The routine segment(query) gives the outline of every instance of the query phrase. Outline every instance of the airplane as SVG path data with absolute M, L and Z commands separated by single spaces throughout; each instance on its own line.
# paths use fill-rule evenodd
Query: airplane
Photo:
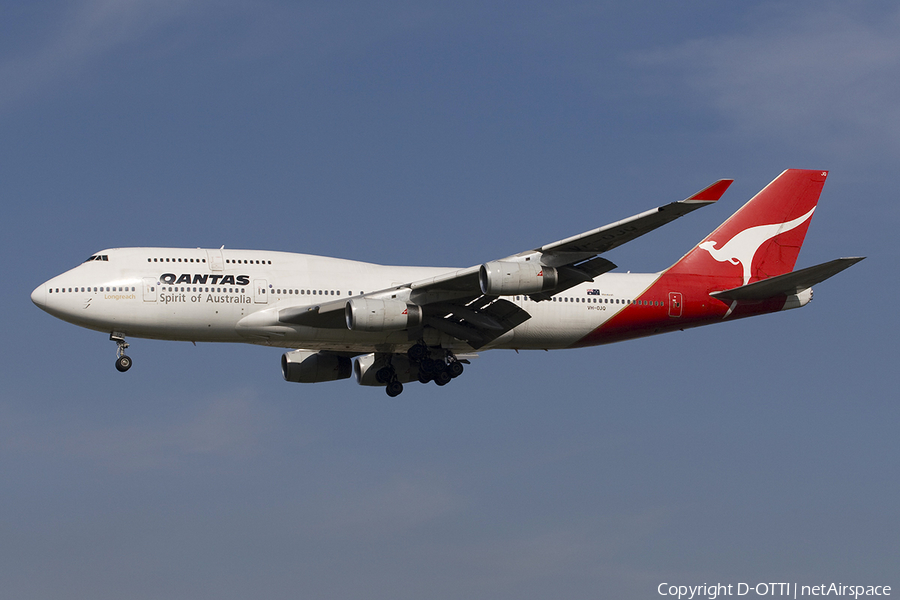
M 600 255 L 721 198 L 733 180 L 721 179 L 689 197 L 568 238 L 468 268 L 388 266 L 322 256 L 256 250 L 155 248 L 119 248 L 100 251 L 78 266 L 38 286 L 30 297 L 39 308 L 69 323 L 108 334 L 117 345 L 116 369 L 125 373 L 132 365 L 125 337 L 198 342 L 235 342 L 287 348 L 281 359 L 282 375 L 287 382 L 313 383 L 355 378 L 360 385 L 384 387 L 390 398 L 401 394 L 404 383 L 433 381 L 441 387 L 460 375 L 477 352 L 492 349 L 556 349 L 594 346 L 801 307 L 812 300 L 812 287 L 865 258 L 845 257 L 793 271 L 828 171 L 787 169 L 708 236 L 665 271 L 646 274 L 612 273 L 616 265 Z

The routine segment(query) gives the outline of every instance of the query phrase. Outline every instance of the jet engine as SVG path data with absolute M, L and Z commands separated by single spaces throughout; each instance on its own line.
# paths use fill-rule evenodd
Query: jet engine
M 349 358 L 333 354 L 326 354 L 304 350 L 297 350 L 285 353 L 282 357 L 282 370 L 284 379 L 289 382 L 308 383 L 313 383 L 338 380 L 349 378 L 352 372 L 352 366 Z
M 400 300 L 383 300 L 357 297 L 348 301 L 345 307 L 345 316 L 348 329 L 356 331 L 378 332 L 391 331 L 398 331 L 421 325 L 423 318 L 422 308 L 414 304 L 409 304 Z
M 513 262 L 495 261 L 481 265 L 479 272 L 479 282 L 482 293 L 494 296 L 528 294 L 549 290 L 557 286 L 558 278 L 556 269 L 533 262 Z

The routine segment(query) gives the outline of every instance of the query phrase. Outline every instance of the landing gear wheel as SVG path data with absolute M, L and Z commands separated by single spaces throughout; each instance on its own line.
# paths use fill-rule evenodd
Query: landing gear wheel
M 375 376 L 378 383 L 389 383 L 394 376 L 394 370 L 390 367 L 386 366 L 379 369 L 376 372 Z
M 432 375 L 436 375 L 439 372 L 445 368 L 445 364 L 442 360 L 438 359 L 424 358 L 420 363 L 420 369 L 424 370 L 424 372 Z
M 117 346 L 116 354 L 117 358 L 115 365 L 117 370 L 120 372 L 126 372 L 132 365 L 132 361 L 129 357 L 125 355 L 125 351 L 130 345 L 125 341 L 124 334 L 116 332 L 112 332 L 109 339 L 116 342 Z
M 448 363 L 447 370 L 452 378 L 455 378 L 462 374 L 464 369 L 462 363 L 455 361 Z
M 443 386 L 450 382 L 452 378 L 451 374 L 449 373 L 447 369 L 443 369 L 438 372 L 434 375 L 434 379 L 435 383 L 439 386 Z
M 428 349 L 425 344 L 420 342 L 414 345 L 408 349 L 407 354 L 408 358 L 414 362 L 418 362 L 422 360 L 427 355 Z
M 387 395 L 392 398 L 397 396 L 403 392 L 403 386 L 398 380 L 394 380 L 387 384 L 386 391 Z
M 132 361 L 129 357 L 125 355 L 121 355 L 115 362 L 116 369 L 120 372 L 125 372 L 130 369 L 132 365 Z
M 432 379 L 431 375 L 420 371 L 417 377 L 419 382 L 425 384 L 429 383 Z

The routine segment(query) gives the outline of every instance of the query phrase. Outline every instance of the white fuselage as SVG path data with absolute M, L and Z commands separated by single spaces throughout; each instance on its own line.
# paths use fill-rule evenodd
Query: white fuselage
M 168 340 L 253 343 L 288 348 L 358 352 L 395 352 L 414 344 L 405 331 L 375 333 L 352 331 L 345 327 L 323 328 L 279 323 L 277 312 L 286 308 L 319 305 L 457 271 L 453 268 L 385 266 L 355 261 L 293 253 L 251 250 L 151 248 L 124 248 L 101 251 L 92 259 L 40 285 L 32 295 L 33 302 L 54 316 L 83 327 L 124 336 Z M 551 301 L 535 302 L 522 295 L 505 298 L 526 310 L 532 318 L 490 343 L 486 348 L 547 349 L 570 347 L 626 307 L 658 278 L 658 274 L 608 274 L 561 293 Z M 426 327 L 426 343 L 460 351 L 470 349 L 465 342 Z

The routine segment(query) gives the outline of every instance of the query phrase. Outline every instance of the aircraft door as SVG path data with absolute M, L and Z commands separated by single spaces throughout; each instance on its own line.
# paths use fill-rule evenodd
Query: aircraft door
M 224 264 L 223 257 L 221 249 L 211 249 L 207 251 L 210 270 L 215 271 L 222 271 Z
M 256 279 L 254 282 L 254 302 L 258 304 L 266 304 L 268 301 L 269 291 L 267 288 L 267 280 L 263 279 Z
M 143 300 L 146 302 L 157 302 L 157 293 L 158 281 L 154 278 L 143 278 Z
M 683 302 L 682 293 L 678 292 L 669 292 L 668 296 L 669 308 L 669 317 L 681 317 L 683 310 Z

